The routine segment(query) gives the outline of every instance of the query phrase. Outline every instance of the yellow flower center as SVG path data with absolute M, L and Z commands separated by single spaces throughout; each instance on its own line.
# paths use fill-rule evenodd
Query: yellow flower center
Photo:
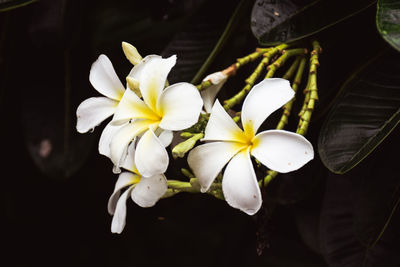
M 252 130 L 250 131 L 248 131 L 244 130 L 246 131 L 241 131 L 236 133 L 234 137 L 234 140 L 239 143 L 237 144 L 240 146 L 242 146 L 241 150 L 246 149 L 250 147 L 250 150 L 257 145 L 258 141 L 254 138 L 255 136 Z

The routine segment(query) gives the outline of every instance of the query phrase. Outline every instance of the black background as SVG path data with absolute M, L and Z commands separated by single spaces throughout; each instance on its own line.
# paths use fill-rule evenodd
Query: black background
M 334 266 L 358 266 L 341 264 L 326 255 L 326 248 L 321 240 L 320 225 L 326 218 L 320 219 L 321 206 L 348 189 L 350 197 L 361 178 L 375 170 L 377 175 L 382 173 L 380 167 L 385 165 L 386 175 L 396 179 L 396 157 L 388 156 L 396 152 L 398 130 L 391 134 L 379 149 L 347 176 L 332 175 L 323 167 L 317 158 L 302 171 L 273 182 L 263 202 L 276 201 L 273 214 L 261 212 L 257 216 L 251 217 L 208 195 L 184 193 L 159 201 L 154 208 L 143 209 L 128 200 L 127 209 L 127 224 L 121 236 L 110 232 L 111 218 L 106 209 L 108 198 L 112 192 L 117 176 L 111 173 L 111 161 L 97 153 L 97 142 L 103 126 L 96 128 L 95 132 L 82 135 L 75 132 L 75 111 L 80 102 L 89 97 L 98 95 L 88 81 L 90 66 L 101 52 L 109 56 L 122 81 L 131 66 L 122 53 L 121 41 L 127 41 L 135 45 L 142 55 L 153 54 L 169 55 L 178 52 L 178 65 L 170 76 L 171 81 L 189 81 L 194 74 L 184 67 L 192 61 L 196 68 L 206 58 L 207 52 L 192 55 L 193 51 L 179 53 L 182 39 L 204 40 L 204 50 L 209 52 L 225 25 L 238 1 L 221 1 L 218 8 L 210 1 L 57 1 L 43 0 L 25 7 L 0 14 L 1 36 L 1 107 L 2 115 L 1 138 L 3 145 L 1 188 L 2 256 L 0 260 L 3 266 L 290 266 L 328 266 L 327 260 Z M 216 70 L 231 64 L 235 58 L 250 53 L 257 44 L 249 29 L 249 20 L 243 20 L 229 44 L 209 69 Z M 388 261 L 381 266 L 398 266 L 395 249 L 399 236 L 398 227 L 387 234 L 391 237 L 379 254 Z M 198 29 L 208 29 L 207 34 L 198 36 L 190 21 L 193 16 L 207 22 Z M 315 122 L 308 138 L 315 144 L 321 120 Z M 51 142 L 50 156 L 39 156 L 44 142 Z M 398 225 L 400 213 L 396 211 L 391 225 Z M 183 178 L 171 168 L 168 175 L 178 178 Z M 341 259 L 352 253 L 347 252 L 332 256 Z M 239 73 L 229 85 L 244 79 Z M 329 82 L 328 72 L 321 70 L 321 75 Z M 184 160 L 177 160 L 173 166 L 184 166 Z M 337 62 L 331 61 L 328 68 L 335 69 Z M 257 248 L 264 247 L 263 254 L 257 255 Z M 335 226 L 332 231 L 342 231 L 342 226 Z M 228 90 L 221 96 L 233 94 Z

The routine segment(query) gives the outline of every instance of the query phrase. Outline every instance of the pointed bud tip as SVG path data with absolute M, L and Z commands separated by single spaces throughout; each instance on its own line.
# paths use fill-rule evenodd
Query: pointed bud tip
M 133 65 L 137 65 L 142 59 L 141 55 L 140 55 L 135 47 L 129 43 L 125 42 L 122 42 L 122 48 L 124 53 L 126 57 Z

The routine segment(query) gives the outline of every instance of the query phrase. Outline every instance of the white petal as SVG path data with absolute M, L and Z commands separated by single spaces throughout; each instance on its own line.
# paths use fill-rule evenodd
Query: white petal
M 145 102 L 152 110 L 156 110 L 157 106 L 157 100 L 161 93 L 164 88 L 168 74 L 176 62 L 176 56 L 174 55 L 170 57 L 165 59 L 156 57 L 147 57 L 142 60 L 143 64 L 144 64 L 143 68 L 140 72 L 139 83 L 139 87 Z
M 205 77 L 203 80 L 204 81 L 210 80 L 212 84 L 211 86 L 205 89 L 200 92 L 204 103 L 204 108 L 207 113 L 211 113 L 212 107 L 215 101 L 216 96 L 226 81 L 228 77 L 227 75 L 220 71 L 211 74 Z
M 271 169 L 279 172 L 284 173 L 296 170 L 300 168 L 314 157 L 314 153 L 312 145 L 307 139 L 300 135 L 295 133 L 282 130 L 270 130 L 259 133 L 254 139 L 253 142 L 254 143 L 251 154 L 259 160 L 262 164 Z
M 271 78 L 264 80 L 253 87 L 244 101 L 241 116 L 243 127 L 246 133 L 250 133 L 253 137 L 260 126 L 268 116 L 281 107 L 290 100 L 292 99 L 295 93 L 291 87 L 289 81 L 279 78 Z
M 78 106 L 76 113 L 77 119 L 77 123 L 76 128 L 78 132 L 83 133 L 87 132 L 93 129 L 110 116 L 114 113 L 117 107 L 118 102 L 105 97 L 93 97 L 85 100 Z
M 142 119 L 159 120 L 160 118 L 131 90 L 126 90 L 115 112 L 113 119 L 113 124 L 119 124 L 124 123 L 132 119 L 138 119 L 138 118 Z
M 123 85 L 116 74 L 112 64 L 108 57 L 104 55 L 100 55 L 96 61 L 92 64 L 89 76 L 89 80 L 94 88 L 100 93 L 109 98 L 119 101 L 124 93 L 125 89 Z
M 201 186 L 201 191 L 206 192 L 214 180 L 222 169 L 228 162 L 239 150 L 243 149 L 243 145 L 239 143 L 231 142 L 211 142 L 196 147 L 190 151 L 187 160 L 190 167 L 194 173 L 195 177 L 197 177 Z
M 169 161 L 168 154 L 164 146 L 154 133 L 152 129 L 148 129 L 139 140 L 136 148 L 135 157 L 135 161 L 137 168 L 139 172 L 142 176 L 149 177 L 158 174 L 164 173 L 167 169 Z
M 138 175 L 128 172 L 124 172 L 119 175 L 119 176 L 115 185 L 114 190 L 108 201 L 108 211 L 110 215 L 114 214 L 118 199 L 119 199 L 120 195 L 120 193 L 123 188 L 136 183 L 139 182 L 140 178 Z
M 140 121 L 134 121 L 124 126 L 116 133 L 114 135 L 110 144 L 110 151 L 111 159 L 114 164 L 115 168 L 115 172 L 121 171 L 118 169 L 124 161 L 127 154 L 127 149 L 130 142 L 137 136 L 147 130 L 150 124 L 148 120 L 142 120 Z
M 200 94 L 195 86 L 189 83 L 185 83 L 177 83 L 168 87 L 161 94 L 157 106 L 158 110 L 162 116 L 160 127 L 167 130 L 182 130 L 190 127 L 197 122 L 202 108 L 203 103 Z
M 121 195 L 117 203 L 114 216 L 113 216 L 111 228 L 111 232 L 120 234 L 123 230 L 125 226 L 126 222 L 126 202 L 133 188 L 133 186 L 131 186 Z
M 161 132 L 158 137 L 161 142 L 164 146 L 165 147 L 169 146 L 171 143 L 173 139 L 173 132 L 168 130 L 165 130 Z
M 132 78 L 139 81 L 140 80 L 141 80 L 142 71 L 148 62 L 153 60 L 156 59 L 162 59 L 162 57 L 158 55 L 148 55 L 143 59 L 136 65 L 133 67 L 128 75 L 128 77 Z
M 232 158 L 232 159 L 227 166 L 224 173 L 222 183 L 222 188 L 225 199 L 231 207 L 239 209 L 248 214 L 251 215 L 255 214 L 260 208 L 262 203 L 262 199 L 260 190 L 256 176 L 250 159 L 249 150 L 243 150 Z
M 158 174 L 150 177 L 143 177 L 140 181 L 132 191 L 131 196 L 133 201 L 138 205 L 145 208 L 154 206 L 159 199 L 165 194 L 168 188 L 167 181 L 166 177 L 162 174 Z
M 109 158 L 111 158 L 110 146 L 113 136 L 126 124 L 120 125 L 113 125 L 110 121 L 103 130 L 101 136 L 100 135 L 99 145 L 98 149 L 100 154 L 105 156 Z
M 205 135 L 203 140 L 214 140 L 229 141 L 246 142 L 243 139 L 244 134 L 243 132 L 224 109 L 218 100 L 216 100 L 214 105 L 207 125 L 205 131 Z
M 130 143 L 127 150 L 127 154 L 125 159 L 121 165 L 121 167 L 134 173 L 139 174 L 138 170 L 137 169 L 135 161 L 136 143 L 137 143 L 136 140 L 138 139 L 136 139 Z

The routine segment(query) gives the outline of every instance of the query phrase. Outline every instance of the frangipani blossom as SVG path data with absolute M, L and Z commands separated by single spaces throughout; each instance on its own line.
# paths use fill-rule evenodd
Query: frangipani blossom
M 77 123 L 76 128 L 78 132 L 85 133 L 92 130 L 102 122 L 112 115 L 113 115 L 125 91 L 125 88 L 118 77 L 109 58 L 105 55 L 100 55 L 96 61 L 92 64 L 89 76 L 89 81 L 96 90 L 105 97 L 92 97 L 85 100 L 78 106 L 76 114 L 77 116 Z M 109 123 L 104 129 L 101 135 L 99 143 L 99 153 L 108 157 L 110 157 L 110 148 L 109 148 L 112 136 L 122 125 L 116 126 Z M 136 60 L 135 63 L 139 63 L 141 58 L 136 49 L 131 45 L 124 42 L 123 47 L 129 46 L 130 50 L 124 48 L 124 52 L 133 50 L 137 53 L 129 52 L 129 58 L 135 56 Z
M 138 205 L 145 208 L 154 206 L 159 199 L 165 194 L 168 188 L 167 180 L 164 174 L 157 174 L 150 177 L 145 177 L 141 176 L 136 167 L 133 159 L 135 151 L 133 142 L 128 149 L 128 155 L 125 161 L 121 167 L 129 171 L 120 173 L 113 192 L 108 201 L 108 211 L 113 217 L 111 228 L 112 233 L 121 233 L 125 227 L 126 219 L 126 202 L 129 197 Z M 121 194 L 122 189 L 126 190 Z
M 125 91 L 125 88 L 119 79 L 110 60 L 104 55 L 100 55 L 96 61 L 92 64 L 89 76 L 89 80 L 92 85 L 103 97 L 92 97 L 85 100 L 79 105 L 76 112 L 77 118 L 77 123 L 76 128 L 78 132 L 85 133 L 93 129 L 110 116 L 113 115 Z
M 286 103 L 295 95 L 287 80 L 276 78 L 264 80 L 252 88 L 243 104 L 241 118 L 243 130 L 236 124 L 217 100 L 214 105 L 205 132 L 204 141 L 212 141 L 194 148 L 188 155 L 188 162 L 195 175 L 199 180 L 202 192 L 206 192 L 216 177 L 221 171 L 225 165 L 227 165 L 223 175 L 222 188 L 224 196 L 229 205 L 239 209 L 250 215 L 255 214 L 261 206 L 262 202 L 261 194 L 256 175 L 252 165 L 250 155 L 254 156 L 257 160 L 270 169 L 283 173 L 297 170 L 313 158 L 314 154 L 312 144 L 299 134 L 281 130 L 268 130 L 256 134 L 260 126 L 268 116 Z
M 131 90 L 126 90 L 119 104 L 112 121 L 114 125 L 126 124 L 119 130 L 114 135 L 110 145 L 111 158 L 117 170 L 126 155 L 126 149 L 131 141 L 140 136 L 136 149 L 135 158 L 136 165 L 140 173 L 145 176 L 150 176 L 165 172 L 168 166 L 169 160 L 165 146 L 169 145 L 172 140 L 172 131 L 182 130 L 190 127 L 196 123 L 200 114 L 203 102 L 197 88 L 191 84 L 187 83 L 179 83 L 171 85 L 164 89 L 166 82 L 167 75 L 176 62 L 176 55 L 165 59 L 160 56 L 155 55 L 151 55 L 146 57 L 138 64 L 134 67 L 128 77 L 134 80 L 139 87 L 143 100 Z

